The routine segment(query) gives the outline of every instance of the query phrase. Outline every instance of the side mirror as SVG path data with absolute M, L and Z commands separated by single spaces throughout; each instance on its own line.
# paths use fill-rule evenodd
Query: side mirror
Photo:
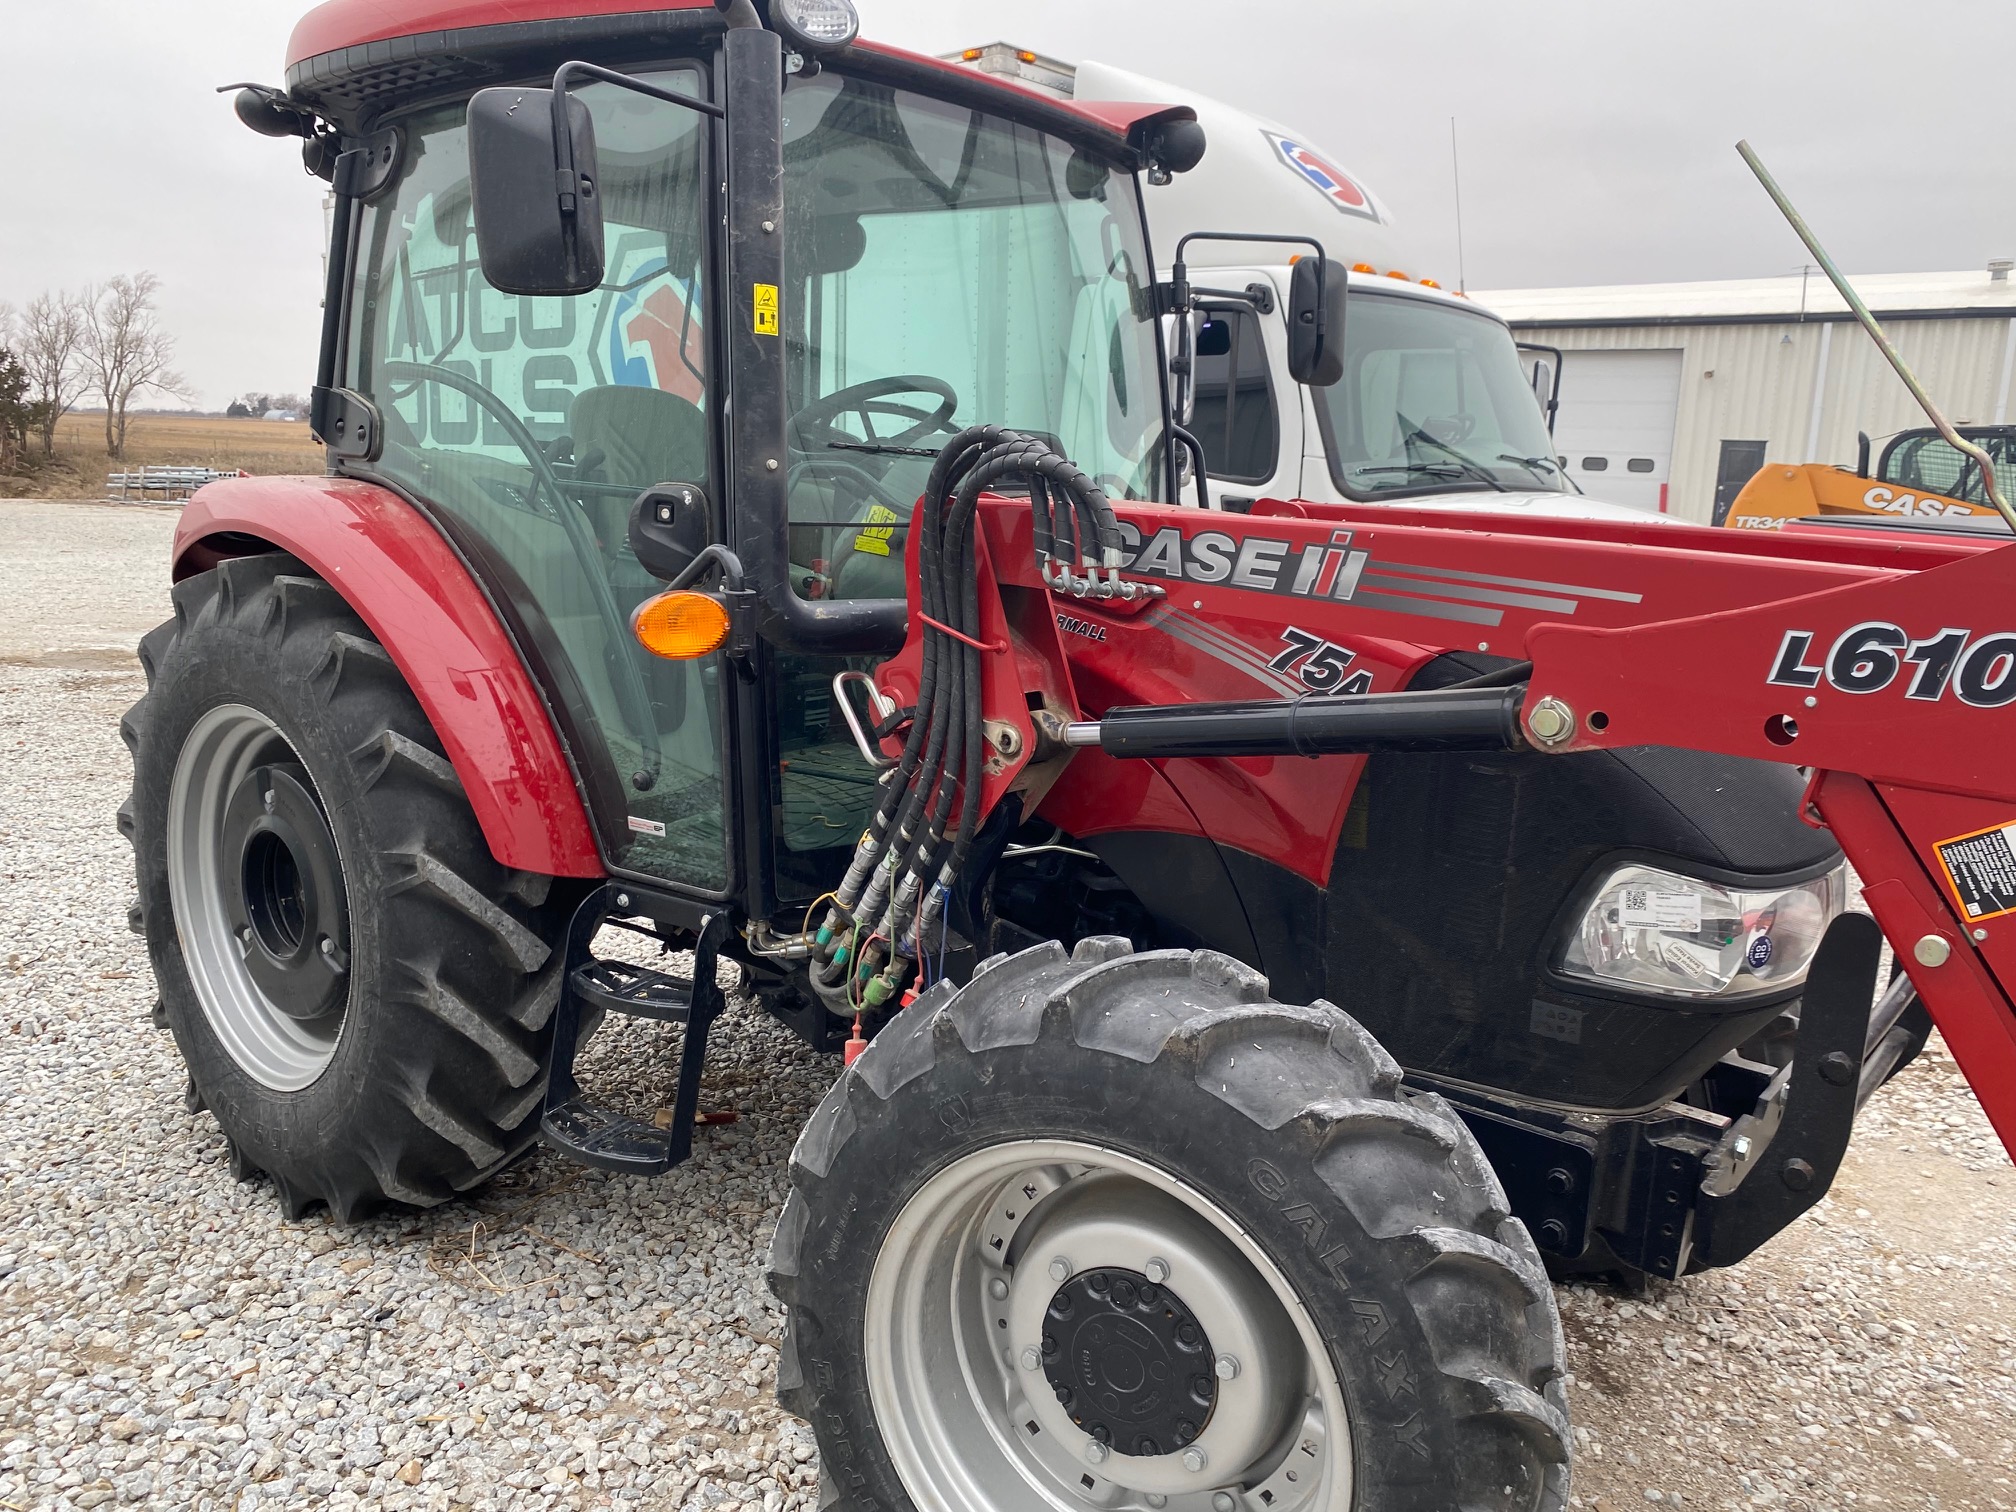
M 1348 280 L 1345 270 L 1321 256 L 1303 256 L 1293 267 L 1287 311 L 1290 373 L 1296 382 L 1313 387 L 1329 387 L 1341 380 L 1344 370 L 1344 344 Z
M 628 531 L 629 545 L 640 564 L 653 576 L 667 582 L 675 581 L 697 560 L 709 544 L 711 511 L 706 492 L 695 484 L 666 483 L 641 495 L 632 508 Z
M 506 294 L 537 296 L 579 295 L 598 288 L 605 275 L 604 234 L 594 127 L 588 107 L 570 95 L 564 97 L 566 140 L 556 139 L 556 96 L 551 89 L 491 88 L 475 94 L 467 116 L 473 214 L 483 277 Z

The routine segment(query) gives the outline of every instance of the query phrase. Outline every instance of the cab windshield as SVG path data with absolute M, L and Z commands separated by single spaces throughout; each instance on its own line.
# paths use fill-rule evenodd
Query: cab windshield
M 1880 481 L 1936 494 L 1986 508 L 1991 506 L 1978 462 L 1955 448 L 1936 432 L 1913 431 L 1900 436 L 1886 448 L 1876 474 Z M 2016 428 L 1963 428 L 1960 434 L 1989 453 L 1998 483 L 2007 491 L 2006 479 L 2016 474 Z
M 1313 390 L 1333 481 L 1349 498 L 1365 500 L 1445 492 L 1559 492 L 1568 489 L 1533 389 L 1529 388 L 1508 328 L 1493 318 L 1425 299 L 1353 288 L 1348 304 L 1345 376 L 1333 387 Z
M 1164 415 L 1151 275 L 1132 178 L 1030 126 L 879 83 L 829 73 L 788 86 L 784 104 L 787 282 L 782 314 L 791 381 L 790 487 L 795 575 L 808 596 L 902 596 L 900 541 L 937 449 L 961 427 L 986 422 L 1045 436 L 1117 498 L 1156 498 Z

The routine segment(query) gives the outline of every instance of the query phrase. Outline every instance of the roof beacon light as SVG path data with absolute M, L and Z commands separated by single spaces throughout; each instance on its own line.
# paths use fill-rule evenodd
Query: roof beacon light
M 849 46 L 858 37 L 859 18 L 852 0 L 772 0 L 770 11 L 772 23 L 792 48 L 809 56 L 828 54 Z

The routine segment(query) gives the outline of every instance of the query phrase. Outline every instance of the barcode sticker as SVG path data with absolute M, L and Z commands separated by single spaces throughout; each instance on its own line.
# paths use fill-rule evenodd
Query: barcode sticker
M 665 838 L 667 834 L 666 826 L 662 823 L 631 814 L 628 819 L 628 827 L 632 832 L 656 838 Z
M 1666 892 L 1643 887 L 1626 887 L 1621 894 L 1620 922 L 1627 927 L 1642 927 L 1693 932 L 1700 930 L 1702 920 L 1701 895 L 1693 892 Z

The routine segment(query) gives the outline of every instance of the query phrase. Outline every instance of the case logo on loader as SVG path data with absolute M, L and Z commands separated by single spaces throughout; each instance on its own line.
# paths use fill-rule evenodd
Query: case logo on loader
M 1969 629 L 1947 628 L 1923 639 L 1914 639 L 1902 627 L 1886 622 L 1865 622 L 1844 629 L 1817 663 L 1812 660 L 1816 632 L 1796 629 L 1785 632 L 1766 682 L 1771 685 L 1811 689 L 1823 683 L 1840 692 L 1859 695 L 1882 692 L 1910 670 L 1905 698 L 1936 703 L 1950 691 L 1960 702 L 1979 708 L 1999 708 L 2016 701 L 2016 632 L 1994 632 L 1977 636 Z
M 1284 162 L 1302 178 L 1316 189 L 1340 212 L 1379 222 L 1380 217 L 1369 196 L 1353 179 L 1300 141 L 1266 130 L 1263 134 Z
M 1585 598 L 1637 604 L 1643 596 L 1631 592 L 1380 560 L 1355 544 L 1352 529 L 1333 530 L 1327 542 L 1295 541 L 1209 529 L 1187 535 L 1177 526 L 1164 526 L 1145 539 L 1133 522 L 1122 520 L 1119 527 L 1130 558 L 1124 569 L 1136 575 L 1309 599 L 1328 600 L 1416 616 L 1498 627 L 1508 607 L 1556 616 L 1574 616 Z
M 1921 497 L 1908 492 L 1898 493 L 1887 487 L 1875 485 L 1863 494 L 1863 505 L 1873 511 L 1915 518 L 1972 517 L 1981 512 L 1965 504 L 1954 503 L 1941 497 L 1929 495 Z

